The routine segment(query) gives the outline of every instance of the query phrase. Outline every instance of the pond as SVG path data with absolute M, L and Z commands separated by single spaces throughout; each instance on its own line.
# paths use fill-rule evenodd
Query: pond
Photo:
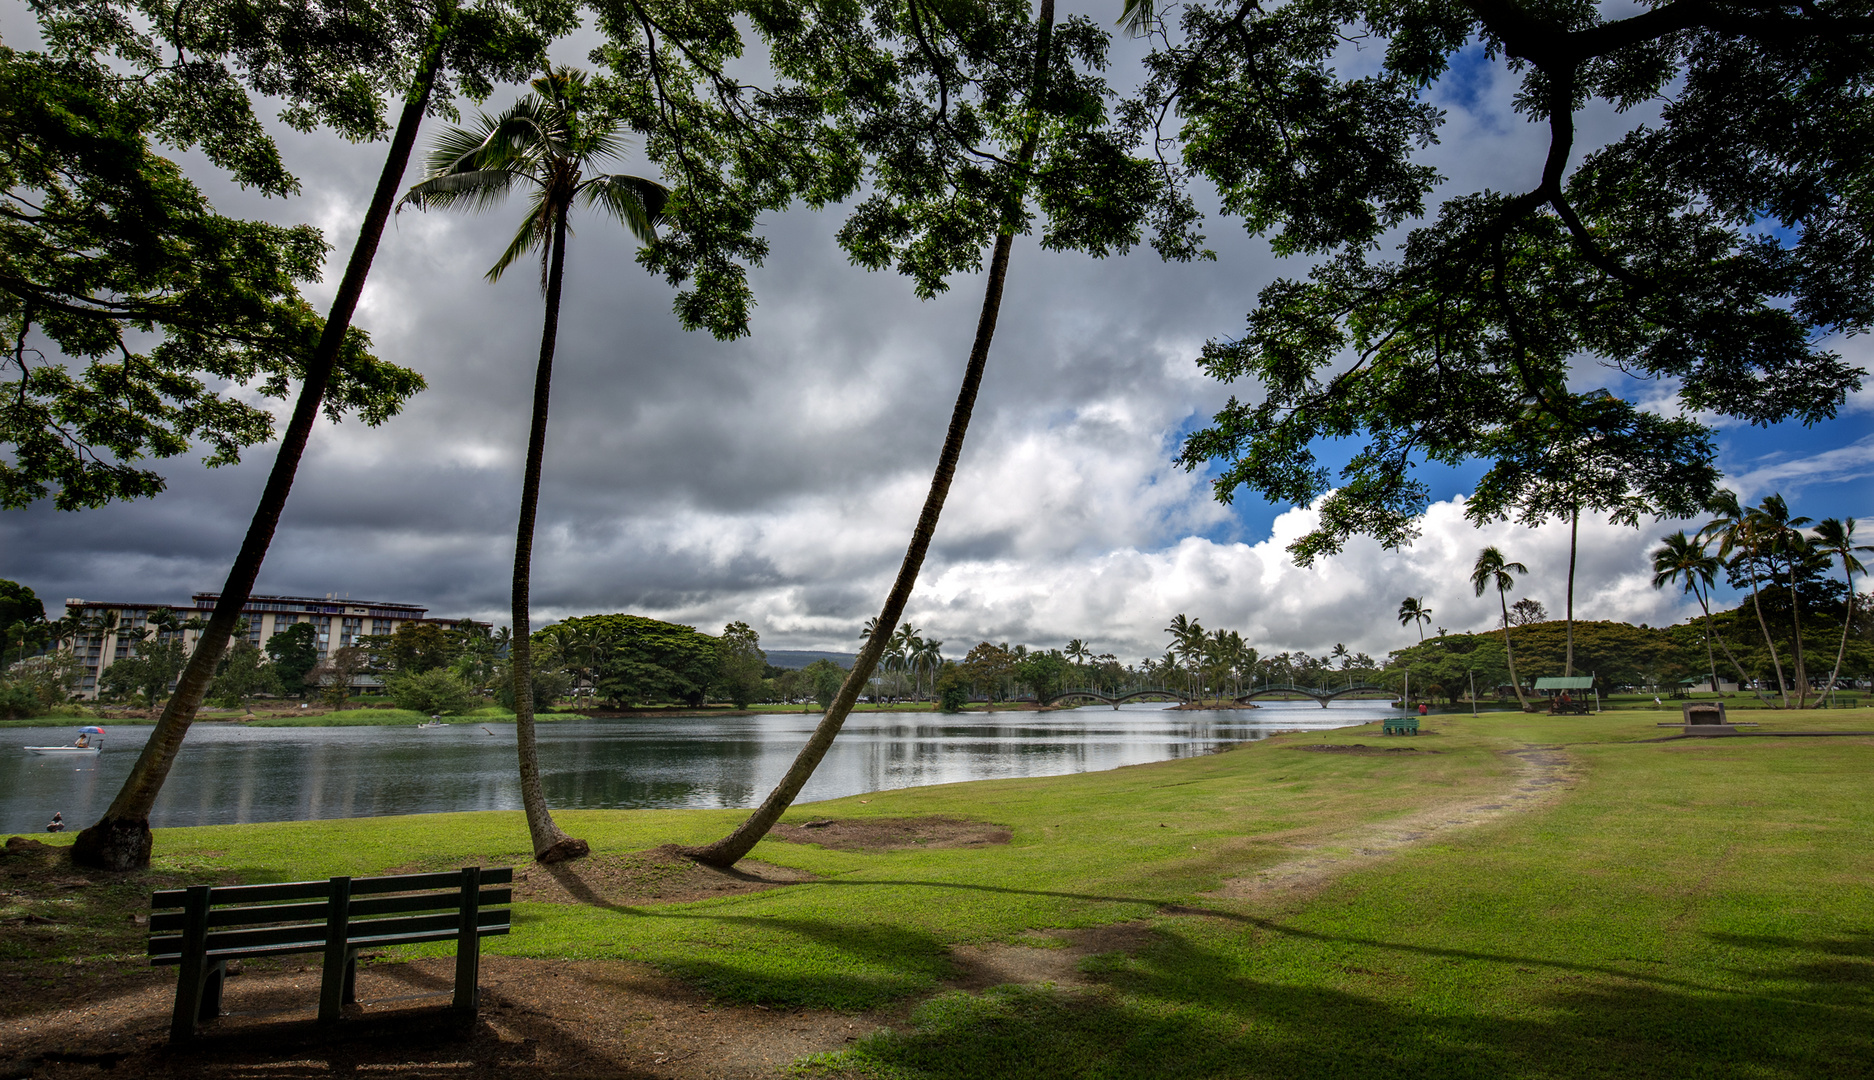
M 194 726 L 151 816 L 156 827 L 520 808 L 512 724 L 464 722 L 429 731 L 410 727 L 246 727 L 222 722 Z M 962 716 L 894 713 L 855 713 L 802 793 L 805 802 L 879 790 L 992 778 L 1060 775 L 1191 756 L 1282 730 L 1333 728 L 1369 722 L 1393 712 L 1384 701 L 1340 701 L 1327 708 L 1306 702 L 1267 702 L 1257 710 L 1173 711 L 1156 704 Z M 733 717 L 567 720 L 538 727 L 544 787 L 555 808 L 741 808 L 754 806 L 783 774 L 819 716 L 793 713 Z M 151 727 L 112 724 L 100 755 L 80 760 L 26 754 L 21 747 L 71 742 L 76 727 L 0 729 L 0 832 L 37 832 L 56 810 L 75 828 L 94 822 L 119 789 Z

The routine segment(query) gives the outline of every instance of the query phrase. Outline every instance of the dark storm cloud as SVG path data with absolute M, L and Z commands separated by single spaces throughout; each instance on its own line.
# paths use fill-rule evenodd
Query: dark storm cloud
M 576 223 L 560 337 L 535 560 L 535 620 L 627 608 L 714 629 L 746 618 L 771 646 L 848 648 L 889 587 L 929 480 L 982 303 L 979 278 L 958 278 L 948 295 L 920 304 L 900 276 L 854 269 L 832 241 L 846 211 L 783 213 L 764 224 L 773 253 L 751 276 L 759 301 L 749 338 L 726 344 L 676 326 L 670 287 L 635 264 L 633 245 L 617 226 L 591 217 Z M 1306 268 L 1278 264 L 1232 220 L 1207 225 L 1219 262 L 1167 266 L 1147 249 L 1103 262 L 1016 245 L 995 345 L 955 485 L 909 616 L 959 655 L 981 639 L 1057 646 L 1074 635 L 1130 658 L 1163 650 L 1157 627 L 1180 609 L 1278 648 L 1322 648 L 1338 639 L 1376 654 L 1397 643 L 1397 596 L 1426 593 L 1452 628 L 1487 625 L 1493 613 L 1462 584 L 1478 540 L 1444 503 L 1425 544 L 1405 555 L 1360 546 L 1312 571 L 1295 569 L 1281 552 L 1306 515 L 1283 517 L 1274 536 L 1234 536 L 1236 519 L 1212 503 L 1204 481 L 1171 465 L 1178 431 L 1209 415 L 1231 392 L 1201 377 L 1192 360 L 1206 338 L 1236 334 L 1262 285 Z M 404 212 L 387 233 L 358 317 L 380 355 L 423 372 L 431 387 L 384 428 L 319 427 L 259 583 L 261 592 L 391 598 L 503 622 L 541 306 L 536 267 L 518 264 L 497 284 L 482 277 L 521 214 L 519 202 L 479 217 Z M 263 446 L 241 466 L 207 472 L 185 459 L 166 463 L 171 489 L 157 500 L 66 516 L 42 506 L 0 516 L 0 576 L 24 580 L 43 596 L 175 601 L 220 585 L 273 455 Z M 285 133 L 281 143 L 305 195 L 270 201 L 219 182 L 192 157 L 183 158 L 224 212 L 321 226 L 336 250 L 327 281 L 307 290 L 323 306 L 350 243 L 384 148 Z M 1463 189 L 1527 187 L 1543 135 L 1508 108 L 1513 84 L 1474 73 L 1434 160 Z M 1607 530 L 1580 589 L 1611 611 L 1647 611 L 1656 622 L 1671 604 L 1633 577 L 1646 537 Z M 1560 550 L 1546 532 L 1525 561 L 1552 572 Z M 1583 130 L 1615 131 L 1607 117 L 1590 117 Z

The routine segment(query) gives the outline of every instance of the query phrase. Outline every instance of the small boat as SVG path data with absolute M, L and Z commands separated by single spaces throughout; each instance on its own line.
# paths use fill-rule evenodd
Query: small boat
M 23 747 L 28 753 L 47 756 L 68 755 L 96 755 L 101 752 L 104 733 L 104 728 L 96 726 L 86 726 L 79 729 L 79 738 L 74 743 L 55 746 L 29 746 Z
M 431 720 L 415 725 L 419 730 L 438 729 L 450 726 L 433 717 Z

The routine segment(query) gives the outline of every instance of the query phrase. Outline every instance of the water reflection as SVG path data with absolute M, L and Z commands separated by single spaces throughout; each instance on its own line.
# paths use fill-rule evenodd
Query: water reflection
M 427 731 L 411 728 L 246 728 L 217 724 L 194 727 L 157 804 L 152 823 L 158 827 L 519 807 L 512 726 L 468 723 Z M 993 778 L 1059 775 L 1190 756 L 1278 731 L 1361 724 L 1389 713 L 1384 702 L 1340 702 L 1323 709 L 1311 702 L 1273 703 L 1254 711 L 1169 711 L 1154 703 L 1043 713 L 1011 712 L 966 718 L 896 714 L 855 714 L 802 794 L 803 802 L 885 789 Z M 578 808 L 749 807 L 779 780 L 818 717 L 807 713 L 764 716 L 558 722 L 540 727 L 543 784 L 553 806 Z M 18 747 L 70 740 L 68 728 L 0 728 L 0 831 L 39 831 L 55 810 L 76 824 L 96 820 L 132 765 L 150 728 L 114 724 L 102 754 L 84 761 L 27 755 Z

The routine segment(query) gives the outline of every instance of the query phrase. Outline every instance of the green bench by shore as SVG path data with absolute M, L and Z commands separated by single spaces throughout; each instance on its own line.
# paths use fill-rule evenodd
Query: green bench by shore
M 1389 718 L 1383 721 L 1382 735 L 1415 735 L 1419 733 L 1420 727 L 1420 717 L 1413 715 L 1403 717 Z
M 196 886 L 153 894 L 149 944 L 150 964 L 179 966 L 171 1041 L 192 1039 L 201 1021 L 219 1016 L 228 960 L 305 953 L 323 953 L 324 963 L 318 1013 L 319 1023 L 338 1022 L 344 1005 L 355 1002 L 356 959 L 359 949 L 451 940 L 457 942 L 453 1010 L 472 1016 L 478 1007 L 479 938 L 510 933 L 511 910 L 488 907 L 512 901 L 510 884 L 512 868 L 465 867 L 459 871 L 242 886 Z

